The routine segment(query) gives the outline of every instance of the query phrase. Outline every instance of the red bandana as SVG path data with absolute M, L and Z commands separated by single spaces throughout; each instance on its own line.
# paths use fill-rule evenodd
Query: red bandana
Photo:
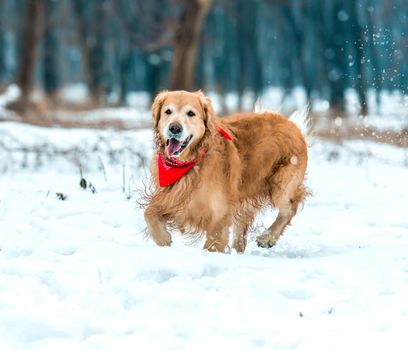
M 232 137 L 224 130 L 220 127 L 217 127 L 217 130 L 222 136 L 230 141 L 233 141 Z
M 193 167 L 201 162 L 207 150 L 203 148 L 201 151 L 199 156 L 196 160 L 183 162 L 179 161 L 176 159 L 164 159 L 162 154 L 159 151 L 158 156 L 158 169 L 159 181 L 160 187 L 165 187 L 174 183 L 182 177 Z M 224 130 L 220 127 L 217 127 L 218 132 L 224 137 L 230 141 L 232 141 L 231 136 Z

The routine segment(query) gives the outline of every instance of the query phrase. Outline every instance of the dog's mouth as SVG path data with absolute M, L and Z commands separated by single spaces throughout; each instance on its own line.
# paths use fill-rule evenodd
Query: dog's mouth
M 179 156 L 181 153 L 187 146 L 191 140 L 193 136 L 194 135 L 190 135 L 183 141 L 178 140 L 174 138 L 167 139 L 166 146 L 166 150 L 169 157 L 172 157 Z

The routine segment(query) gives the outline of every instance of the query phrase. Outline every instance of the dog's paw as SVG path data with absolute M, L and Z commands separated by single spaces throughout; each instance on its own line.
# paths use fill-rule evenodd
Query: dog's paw
M 257 244 L 260 247 L 265 248 L 269 248 L 273 247 L 276 243 L 277 241 L 273 235 L 274 234 L 268 233 L 260 235 L 256 238 Z
M 232 248 L 236 250 L 237 253 L 244 253 L 246 246 L 246 242 L 242 239 L 235 239 L 233 243 L 233 247 Z
M 166 235 L 162 235 L 162 236 L 156 238 L 155 241 L 158 246 L 171 246 L 172 242 L 172 238 L 170 234 L 166 232 Z
M 224 244 L 220 241 L 217 240 L 207 239 L 203 248 L 203 249 L 208 251 L 211 252 L 217 252 L 230 254 L 231 253 L 231 249 L 228 245 L 224 243 Z

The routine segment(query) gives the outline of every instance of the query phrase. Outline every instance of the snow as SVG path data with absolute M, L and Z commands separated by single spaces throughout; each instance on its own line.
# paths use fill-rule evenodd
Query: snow
M 406 149 L 363 141 L 347 141 L 341 145 L 314 139 L 307 182 L 313 193 L 275 248 L 263 249 L 256 246 L 255 236 L 271 223 L 276 213 L 267 211 L 258 217 L 245 254 L 223 254 L 203 252 L 201 242 L 189 242 L 175 233 L 173 247 L 159 248 L 145 236 L 143 214 L 137 205 L 137 189 L 142 187 L 148 176 L 148 159 L 152 153 L 151 130 L 132 130 L 124 132 L 101 130 L 42 128 L 3 121 L 0 125 L 0 144 L 8 145 L 9 151 L 0 150 L 0 350 L 93 349 L 325 349 L 407 349 L 408 299 L 408 230 L 407 201 L 408 155 Z M 83 177 L 94 186 L 96 192 L 80 187 L 81 172 Z M 27 152 L 28 148 L 38 149 L 36 154 Z M 67 199 L 59 200 L 57 193 L 62 193 Z
M 86 111 L 74 112 L 68 110 L 55 112 L 55 116 L 61 121 L 66 121 L 71 122 L 75 121 L 79 123 L 92 123 L 96 125 L 99 123 L 108 122 L 119 122 L 125 129 L 134 128 L 146 127 L 151 125 L 151 112 L 143 109 L 132 107 L 112 107 L 110 108 L 98 108 Z
M 89 95 L 89 92 L 87 87 L 86 84 L 80 83 L 74 83 L 66 85 L 62 88 L 60 94 L 64 100 L 71 102 L 82 102 L 86 101 Z
M 10 103 L 14 101 L 20 96 L 20 92 L 19 88 L 15 85 L 11 85 L 6 88 L 8 89 L 1 94 L 0 95 L 0 121 L 4 118 L 9 118 L 14 116 L 14 113 L 4 107 L 9 103 Z
M 61 122 L 77 123 L 78 125 L 86 123 L 93 125 L 102 126 L 106 123 L 110 125 L 114 124 L 126 129 L 148 127 L 151 125 L 151 113 L 149 109 L 150 100 L 147 94 L 142 92 L 131 92 L 127 97 L 127 106 L 123 107 L 115 107 L 95 108 L 88 110 L 77 111 L 70 108 L 66 109 L 62 108 L 52 112 L 52 117 Z M 15 85 L 9 85 L 4 93 L 0 94 L 0 121 L 7 120 L 21 120 L 17 114 L 6 108 L 7 104 L 17 100 L 20 95 L 20 89 Z M 78 83 L 65 86 L 60 93 L 60 97 L 63 101 L 80 105 L 81 103 L 86 107 L 87 99 L 87 89 L 85 85 Z M 33 100 L 40 101 L 43 99 L 43 92 L 39 90 L 35 90 L 33 94 Z
M 364 118 L 358 115 L 360 106 L 358 100 L 357 92 L 349 88 L 346 92 L 346 106 L 350 114 L 351 112 L 351 119 L 356 127 L 363 126 L 367 128 L 371 127 L 381 131 L 393 131 L 397 132 L 408 129 L 408 116 L 407 112 L 408 108 L 408 97 L 397 91 L 390 92 L 382 91 L 378 93 L 378 106 L 377 103 L 377 93 L 373 90 L 369 90 L 367 94 L 369 116 Z

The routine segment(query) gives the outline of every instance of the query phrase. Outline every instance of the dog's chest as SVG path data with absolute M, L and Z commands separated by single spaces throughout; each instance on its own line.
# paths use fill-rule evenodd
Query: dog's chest
M 210 188 L 206 186 L 202 186 L 193 191 L 189 199 L 184 206 L 185 210 L 176 215 L 180 217 L 176 221 L 180 222 L 181 226 L 186 226 L 183 224 L 192 225 L 204 229 L 209 225 L 215 224 L 224 217 L 227 211 L 227 202 L 225 192 L 220 188 Z

